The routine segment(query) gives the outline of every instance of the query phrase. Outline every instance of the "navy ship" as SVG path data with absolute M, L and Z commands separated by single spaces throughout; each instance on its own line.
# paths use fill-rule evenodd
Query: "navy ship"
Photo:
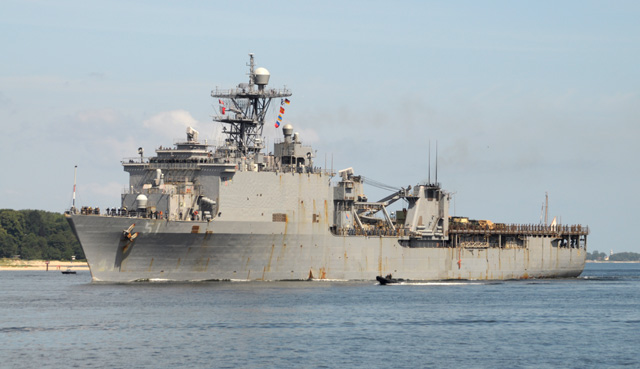
M 216 89 L 210 94 L 222 107 L 213 120 L 223 124 L 224 142 L 214 146 L 200 140 L 197 130 L 187 128 L 185 139 L 170 147 L 159 147 L 151 157 L 145 157 L 141 147 L 138 157 L 121 162 L 129 175 L 128 190 L 122 195 L 120 207 L 103 210 L 86 208 L 67 210 L 66 216 L 86 255 L 93 281 L 123 282 L 165 280 L 176 281 L 229 280 L 375 280 L 377 276 L 390 275 L 407 280 L 493 280 L 535 278 L 576 277 L 584 270 L 588 228 L 579 225 L 539 224 L 526 225 L 501 223 L 449 216 L 450 194 L 436 182 L 428 181 L 394 189 L 389 195 L 377 201 L 369 201 L 362 187 L 369 179 L 350 168 L 337 171 L 317 166 L 315 152 L 289 124 L 282 126 L 282 137 L 275 138 L 271 151 L 266 151 L 263 129 L 268 112 L 287 107 L 291 90 L 268 88 L 270 73 L 264 68 L 256 68 L 250 53 L 249 82 L 227 90 Z M 387 209 L 399 200 L 403 209 L 392 212 Z

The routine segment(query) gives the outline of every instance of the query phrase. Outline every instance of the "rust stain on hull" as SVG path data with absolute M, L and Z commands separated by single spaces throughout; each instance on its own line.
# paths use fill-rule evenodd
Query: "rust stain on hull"
M 324 200 L 324 208 L 325 218 L 325 222 L 327 222 L 329 218 L 328 213 L 328 205 L 327 200 Z
M 270 255 L 267 266 L 266 265 L 265 271 L 270 271 L 271 267 L 272 260 L 274 252 L 275 246 L 273 243 L 272 246 L 271 250 Z M 264 276 L 263 277 L 264 279 Z
M 288 244 L 284 243 L 277 258 L 276 259 L 277 262 L 281 261 L 282 258 L 286 255 L 286 251 L 287 245 Z M 301 246 L 302 248 L 302 245 Z

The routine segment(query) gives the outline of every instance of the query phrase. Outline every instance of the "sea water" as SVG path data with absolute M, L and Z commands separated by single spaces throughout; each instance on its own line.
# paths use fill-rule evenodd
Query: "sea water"
M 162 367 L 215 368 L 579 368 L 640 367 L 640 264 L 587 264 L 581 277 L 573 279 L 484 282 L 452 282 L 410 283 L 382 286 L 374 282 L 236 282 L 91 284 L 89 271 L 79 271 L 77 275 L 64 275 L 57 271 L 0 271 L 0 368 L 158 368 Z

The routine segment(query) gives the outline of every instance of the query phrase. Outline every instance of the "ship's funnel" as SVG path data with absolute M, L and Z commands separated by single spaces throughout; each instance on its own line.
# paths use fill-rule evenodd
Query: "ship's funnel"
M 254 75 L 254 81 L 258 86 L 262 86 L 267 85 L 269 81 L 270 75 L 269 71 L 265 68 L 260 67 L 255 70 Z

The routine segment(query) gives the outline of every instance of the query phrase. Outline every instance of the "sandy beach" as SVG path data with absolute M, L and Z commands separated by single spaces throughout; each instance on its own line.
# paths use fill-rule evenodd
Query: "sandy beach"
M 40 270 L 44 271 L 47 270 L 47 265 L 45 260 L 24 260 L 4 259 L 0 259 L 0 271 L 5 270 Z M 88 264 L 86 262 L 76 261 L 71 261 L 49 260 L 48 270 L 51 271 L 65 270 L 68 268 L 79 271 L 82 270 L 89 270 Z

